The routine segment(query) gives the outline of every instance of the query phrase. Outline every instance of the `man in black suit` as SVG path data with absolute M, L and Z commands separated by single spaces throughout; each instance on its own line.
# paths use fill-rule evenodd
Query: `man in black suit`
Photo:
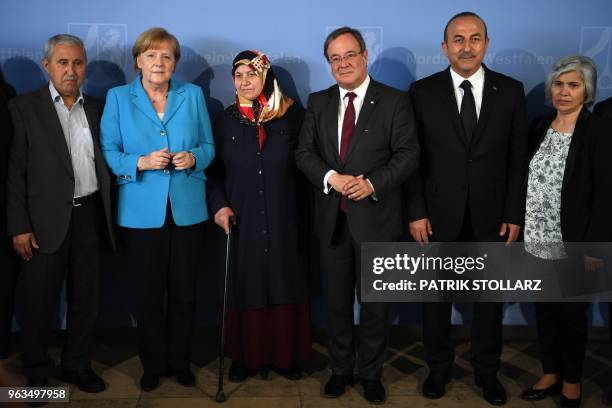
M 67 278 L 68 315 L 67 336 L 62 355 L 62 379 L 66 382 L 75 383 L 82 391 L 99 392 L 105 389 L 105 382 L 91 370 L 89 354 L 97 315 L 100 247 L 107 239 L 112 245 L 112 231 L 110 215 L 110 178 L 98 143 L 99 121 L 102 108 L 98 102 L 81 92 L 80 87 L 86 73 L 86 56 L 83 44 L 79 38 L 61 33 L 49 39 L 46 45 L 43 65 L 50 78 L 49 85 L 39 90 L 13 99 L 9 105 L 14 127 L 14 136 L 10 154 L 7 192 L 8 218 L 7 232 L 12 238 L 14 248 L 22 259 L 22 271 L 24 282 L 24 317 L 22 331 L 22 368 L 30 386 L 47 386 L 48 376 L 53 364 L 47 353 L 52 319 L 64 279 Z
M 612 137 L 612 97 L 598 103 L 594 107 L 593 112 L 601 117 L 606 118 L 610 124 L 609 132 L 609 136 Z M 609 333 L 610 340 L 612 343 L 612 302 L 608 303 L 609 319 Z M 612 406 L 612 388 L 607 392 L 606 401 L 607 405 Z
M 593 113 L 602 117 L 612 120 L 612 97 L 598 103 L 594 106 Z
M 18 259 L 6 234 L 6 187 L 8 164 L 8 154 L 12 137 L 12 124 L 7 102 L 15 96 L 15 90 L 5 80 L 0 69 L 0 267 L 0 379 L 6 371 L 5 363 L 10 353 L 10 343 L 14 303 L 14 294 L 18 273 Z
M 355 350 L 353 338 L 353 308 L 355 289 L 360 300 L 360 242 L 373 242 L 397 241 L 402 232 L 402 184 L 416 168 L 418 163 L 418 145 L 412 112 L 407 95 L 370 79 L 367 68 L 368 55 L 362 35 L 355 29 L 343 27 L 329 34 L 324 45 L 324 54 L 329 63 L 337 84 L 327 89 L 310 95 L 296 154 L 297 164 L 315 187 L 315 228 L 321 243 L 321 258 L 327 278 L 328 332 L 332 375 L 325 387 L 326 397 L 337 397 L 343 393 L 347 384 L 351 384 L 356 354 L 358 371 L 364 390 L 365 399 L 374 404 L 385 401 L 385 389 L 380 381 L 386 343 L 387 318 L 386 305 L 382 303 L 361 303 L 358 350 Z
M 413 83 L 410 94 L 415 113 L 422 152 L 420 170 L 408 183 L 410 233 L 416 241 L 458 242 L 516 240 L 523 220 L 525 198 L 524 181 L 527 139 L 527 129 L 523 87 L 520 82 L 487 69 L 482 63 L 489 42 L 485 22 L 474 13 L 464 12 L 452 17 L 445 28 L 442 48 L 450 63 L 450 68 Z M 483 388 L 484 399 L 493 404 L 502 405 L 507 401 L 505 390 L 496 377 L 499 368 L 502 345 L 502 303 L 477 303 L 474 307 L 471 344 L 476 383 Z M 423 337 L 430 373 L 423 386 L 424 396 L 434 399 L 444 395 L 454 357 L 454 351 L 450 337 L 451 302 L 424 303 Z

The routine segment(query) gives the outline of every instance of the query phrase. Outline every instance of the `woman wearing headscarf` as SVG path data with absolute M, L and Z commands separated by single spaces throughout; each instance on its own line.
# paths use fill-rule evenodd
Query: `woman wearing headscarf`
M 552 114 L 534 119 L 529 132 L 529 161 L 524 236 L 525 250 L 535 257 L 542 268 L 553 268 L 556 273 L 567 270 L 575 277 L 576 281 L 587 279 L 582 254 L 574 254 L 576 245 L 566 243 L 610 241 L 610 217 L 612 205 L 612 169 L 609 158 L 612 146 L 605 122 L 587 109 L 595 99 L 597 76 L 595 65 L 590 58 L 581 56 L 563 57 L 556 62 L 546 82 L 546 92 L 556 110 Z M 587 314 L 588 302 L 549 302 L 535 304 L 543 374 L 537 382 L 522 393 L 522 399 L 529 401 L 537 401 L 554 394 L 561 394 L 560 407 L 578 407 L 581 402 L 581 381 L 587 341 L 588 325 Z M 587 257 L 587 265 L 595 260 Z
M 232 75 L 237 97 L 215 123 L 215 142 L 218 154 L 209 174 L 208 193 L 209 206 L 217 224 L 227 233 L 229 229 L 230 216 L 235 216 L 237 221 L 233 231 L 232 268 L 230 282 L 226 353 L 233 360 L 229 374 L 230 381 L 239 382 L 258 370 L 270 367 L 289 379 L 301 378 L 299 363 L 309 357 L 311 349 L 308 285 L 305 261 L 308 246 L 303 234 L 305 219 L 299 215 L 300 206 L 306 203 L 298 196 L 306 190 L 298 188 L 300 176 L 293 160 L 304 109 L 281 92 L 268 58 L 258 51 L 242 51 L 233 60 Z

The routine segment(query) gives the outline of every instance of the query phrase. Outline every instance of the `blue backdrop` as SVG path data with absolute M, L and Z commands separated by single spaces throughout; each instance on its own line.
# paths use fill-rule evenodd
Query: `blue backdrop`
M 611 0 L 569 1 L 565 0 L 467 1 L 434 0 L 430 2 L 381 0 L 377 2 L 357 0 L 295 2 L 284 0 L 270 0 L 265 3 L 182 0 L 161 2 L 108 0 L 104 2 L 57 3 L 40 0 L 1 2 L 0 62 L 8 80 L 21 93 L 38 88 L 47 81 L 41 66 L 44 41 L 53 34 L 67 32 L 80 36 L 85 42 L 89 58 L 86 92 L 103 98 L 109 88 L 132 80 L 135 74 L 130 49 L 138 34 L 153 26 L 163 26 L 178 37 L 182 48 L 182 57 L 175 74 L 179 80 L 193 82 L 203 87 L 212 117 L 234 100 L 229 67 L 235 54 L 244 49 L 258 49 L 266 52 L 272 61 L 285 92 L 304 104 L 309 93 L 329 86 L 334 82 L 322 53 L 322 44 L 328 32 L 342 25 L 358 27 L 365 36 L 370 57 L 370 72 L 374 78 L 397 88 L 408 89 L 411 82 L 445 68 L 448 64 L 440 47 L 444 26 L 449 17 L 460 11 L 471 10 L 480 14 L 487 23 L 491 41 L 485 63 L 491 68 L 521 80 L 525 84 L 530 118 L 545 109 L 543 82 L 554 61 L 564 55 L 583 54 L 594 58 L 599 70 L 598 101 L 612 96 L 612 4 Z M 109 255 L 108 267 L 104 272 L 101 324 L 111 326 L 132 324 L 130 272 L 122 269 L 120 255 Z M 204 267 L 198 290 L 203 300 L 199 307 L 203 322 L 212 322 L 216 315 L 215 302 L 217 289 L 211 268 Z M 512 324 L 533 323 L 531 306 L 515 304 L 506 306 L 505 322 Z M 419 306 L 406 304 L 394 309 L 396 323 L 418 322 Z M 594 305 L 592 315 L 594 324 L 604 324 L 605 316 L 603 305 Z M 315 302 L 314 316 L 316 323 L 323 320 L 321 302 Z M 455 310 L 454 320 L 460 323 L 469 312 L 461 307 Z M 219 251 L 215 245 L 207 249 L 213 255 Z

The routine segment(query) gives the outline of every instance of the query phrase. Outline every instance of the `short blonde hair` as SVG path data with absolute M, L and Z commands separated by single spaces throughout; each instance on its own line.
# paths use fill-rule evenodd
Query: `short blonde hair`
M 137 57 L 144 52 L 150 49 L 152 49 L 159 44 L 163 42 L 168 42 L 173 51 L 175 62 L 178 63 L 180 56 L 180 46 L 178 41 L 175 36 L 170 33 L 165 29 L 160 27 L 153 27 L 140 34 L 136 40 L 132 49 L 132 54 L 134 62 L 134 67 L 137 72 L 141 72 L 137 64 Z

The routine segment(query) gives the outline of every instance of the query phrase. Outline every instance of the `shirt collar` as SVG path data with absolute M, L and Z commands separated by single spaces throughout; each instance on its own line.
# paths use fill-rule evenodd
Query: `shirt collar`
M 362 100 L 365 98 L 365 95 L 370 82 L 370 78 L 368 74 L 365 80 L 356 88 L 354 90 L 350 91 L 339 86 L 340 94 L 340 100 L 342 101 L 348 92 L 353 92 L 357 95 L 356 96 Z
M 481 65 L 477 71 L 469 77 L 465 78 L 460 75 L 453 70 L 451 66 L 450 70 L 451 76 L 454 88 L 459 88 L 461 84 L 464 80 L 469 80 L 473 89 L 475 90 L 479 90 L 483 88 L 485 73 L 484 69 Z
M 63 103 L 63 99 L 53 84 L 52 81 L 49 81 L 49 90 L 53 101 L 58 103 L 61 99 L 62 104 Z M 79 95 L 76 100 L 76 104 L 77 103 L 82 105 L 84 102 L 83 92 L 79 89 Z

